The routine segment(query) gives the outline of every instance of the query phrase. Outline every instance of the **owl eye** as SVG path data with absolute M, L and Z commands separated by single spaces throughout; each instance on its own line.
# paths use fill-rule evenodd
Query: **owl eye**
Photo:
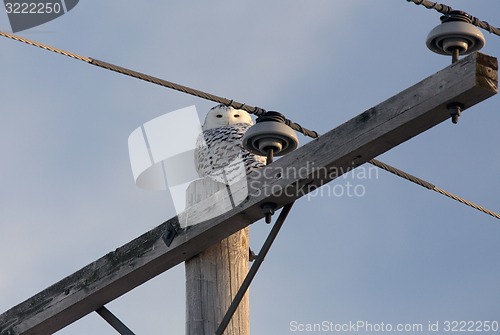
M 234 116 L 235 118 L 239 118 L 241 116 L 239 114 L 235 114 Z
M 221 114 L 217 114 L 216 117 L 218 118 L 222 118 L 222 115 Z

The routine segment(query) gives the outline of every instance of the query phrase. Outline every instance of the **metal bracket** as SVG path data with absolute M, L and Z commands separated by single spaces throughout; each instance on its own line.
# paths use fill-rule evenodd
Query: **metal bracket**
M 103 306 L 94 311 L 97 313 L 106 321 L 119 333 L 122 335 L 136 335 L 124 324 L 110 311 L 104 306 Z
M 180 234 L 181 230 L 180 226 L 179 226 L 178 222 L 175 223 L 167 222 L 167 228 L 164 234 L 162 235 L 162 239 L 167 246 L 169 248 L 171 244 L 176 236 Z
M 293 201 L 283 207 L 275 223 L 262 247 L 244 280 L 234 298 L 215 333 L 215 335 L 222 335 L 239 305 L 261 265 L 271 246 L 278 234 L 294 203 Z

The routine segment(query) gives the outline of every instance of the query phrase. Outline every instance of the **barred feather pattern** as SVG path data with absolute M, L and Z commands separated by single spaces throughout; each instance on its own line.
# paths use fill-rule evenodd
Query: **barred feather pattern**
M 226 184 L 231 184 L 245 177 L 254 170 L 264 167 L 266 158 L 249 152 L 242 145 L 242 138 L 244 134 L 251 125 L 247 123 L 238 123 L 210 129 L 204 131 L 198 136 L 195 151 L 195 161 L 196 169 L 200 177 L 209 177 L 218 182 Z

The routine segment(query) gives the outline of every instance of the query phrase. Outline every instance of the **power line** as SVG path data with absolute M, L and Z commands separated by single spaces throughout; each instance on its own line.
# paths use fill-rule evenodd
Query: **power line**
M 422 179 L 416 177 L 410 174 L 375 159 L 373 159 L 368 162 L 380 168 L 412 182 L 428 189 L 436 192 L 451 198 L 459 202 L 496 218 L 500 220 L 500 214 L 496 213 L 476 204 L 462 198 L 449 192 L 445 191 L 430 183 Z
M 185 86 L 174 83 L 155 77 L 92 58 L 83 56 L 50 46 L 31 40 L 12 34 L 0 31 L 0 36 L 6 37 L 21 42 L 63 55 L 69 57 L 106 69 L 159 85 L 165 87 L 205 99 L 226 105 L 238 109 L 242 109 L 252 114 L 259 116 L 265 113 L 266 110 L 224 98 L 208 93 Z M 500 220 L 500 215 L 434 186 L 434 185 L 411 175 L 403 171 L 374 159 L 368 162 L 394 174 L 427 188 L 442 194 L 494 217 Z M 407 0 L 426 7 L 435 9 L 443 13 L 451 11 L 451 7 L 424 0 Z M 317 132 L 309 130 L 296 123 L 286 119 L 285 123 L 293 129 L 303 134 L 312 138 L 316 138 L 320 136 Z
M 445 15 L 449 13 L 454 10 L 452 7 L 442 4 L 440 4 L 426 0 L 405 0 L 408 2 L 412 2 L 417 5 L 422 5 L 428 9 L 433 9 Z M 497 28 L 491 25 L 487 22 L 479 19 L 467 13 L 472 19 L 472 24 L 498 36 L 500 36 L 500 28 Z
M 83 56 L 53 47 L 31 40 L 12 34 L 0 31 L 0 36 L 5 37 L 34 46 L 63 55 L 109 70 L 139 79 L 155 84 L 211 101 L 230 106 L 236 109 L 241 109 L 257 116 L 264 114 L 267 111 L 259 107 L 255 107 L 242 103 L 215 95 L 178 84 L 155 77 L 102 61 L 88 57 Z M 311 138 L 316 138 L 320 136 L 316 131 L 312 131 L 286 118 L 285 123 L 293 129 Z
M 79 60 L 89 63 L 91 62 L 91 58 L 85 57 L 69 52 L 53 47 L 44 44 L 31 40 L 24 38 L 20 36 L 0 31 L 0 35 L 14 40 L 28 44 L 34 46 L 50 51 L 66 56 Z

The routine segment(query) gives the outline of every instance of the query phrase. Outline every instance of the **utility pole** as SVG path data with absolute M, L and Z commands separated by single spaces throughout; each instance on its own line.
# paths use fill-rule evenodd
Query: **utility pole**
M 218 216 L 210 216 L 210 208 L 226 196 L 220 191 L 187 209 L 187 217 L 194 217 L 198 223 L 177 236 L 168 247 L 162 238 L 168 227 L 179 224 L 179 218 L 175 217 L 101 258 L 0 315 L 0 335 L 29 334 L 51 334 L 84 316 L 97 310 L 111 301 L 182 262 L 187 261 L 221 241 L 264 217 L 261 206 L 266 203 L 275 203 L 277 210 L 345 173 L 444 121 L 450 119 L 450 110 L 459 103 L 462 111 L 498 93 L 498 63 L 496 58 L 478 53 L 473 53 L 339 126 L 265 167 L 266 172 L 248 180 L 255 192 L 249 194 L 245 201 L 232 209 Z M 288 176 L 283 172 L 290 168 L 308 173 Z M 239 189 L 247 188 L 247 179 L 234 185 L 237 194 Z
M 186 283 L 186 335 L 214 334 L 248 272 L 249 252 L 249 227 L 246 227 L 206 249 L 197 255 L 185 261 Z M 209 178 L 205 178 L 192 182 L 187 190 L 187 207 L 209 198 L 218 192 L 226 189 L 226 185 L 216 182 Z M 250 335 L 249 304 L 249 296 L 247 292 L 226 330 L 225 334 L 238 335 Z

